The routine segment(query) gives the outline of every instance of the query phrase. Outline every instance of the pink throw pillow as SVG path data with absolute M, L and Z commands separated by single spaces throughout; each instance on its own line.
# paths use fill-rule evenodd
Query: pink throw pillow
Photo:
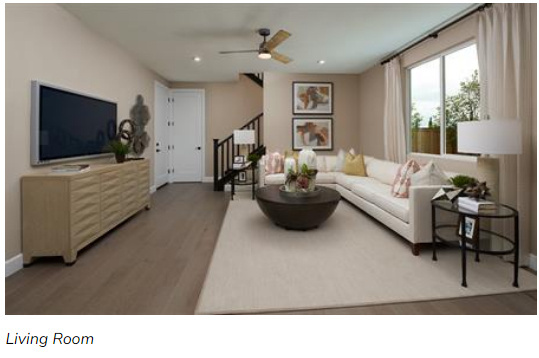
M 391 194 L 395 197 L 402 198 L 409 198 L 409 189 L 411 181 L 411 175 L 420 170 L 420 166 L 415 160 L 411 159 L 404 164 L 399 168 L 392 186 Z
M 276 152 L 272 153 L 271 152 L 266 155 L 266 157 L 265 170 L 267 174 L 272 174 L 283 173 L 284 171 L 284 158 L 280 153 Z

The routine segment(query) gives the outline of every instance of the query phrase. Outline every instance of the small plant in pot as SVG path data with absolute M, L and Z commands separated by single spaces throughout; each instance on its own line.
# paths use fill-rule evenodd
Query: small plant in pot
M 129 145 L 124 143 L 120 140 L 115 140 L 109 142 L 109 146 L 110 150 L 114 153 L 117 163 L 123 163 L 125 160 L 128 153 L 129 155 L 130 149 Z
M 259 160 L 260 160 L 261 156 L 260 154 L 254 153 L 252 153 L 247 156 L 248 161 L 252 162 L 253 167 L 256 168 L 257 168 Z
M 471 185 L 475 185 L 479 181 L 477 179 L 469 176 L 463 175 L 457 175 L 449 179 L 451 183 L 454 187 L 456 187 L 462 189 L 466 189 L 467 187 Z

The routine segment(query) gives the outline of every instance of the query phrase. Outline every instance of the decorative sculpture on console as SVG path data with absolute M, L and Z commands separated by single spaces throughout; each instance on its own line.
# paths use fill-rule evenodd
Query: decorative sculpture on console
M 130 111 L 130 119 L 125 119 L 121 121 L 118 130 L 117 139 L 126 142 L 131 148 L 133 153 L 137 156 L 141 156 L 146 148 L 148 147 L 150 140 L 149 134 L 145 131 L 145 127 L 151 119 L 148 106 L 145 105 L 143 97 L 139 94 L 136 98 L 136 102 Z

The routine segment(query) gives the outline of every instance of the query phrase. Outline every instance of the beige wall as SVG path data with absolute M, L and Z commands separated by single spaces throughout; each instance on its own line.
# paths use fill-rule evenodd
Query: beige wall
M 205 148 L 205 175 L 209 177 L 213 175 L 213 138 L 223 139 L 231 134 L 233 130 L 240 127 L 259 114 L 263 112 L 263 89 L 245 76 L 240 75 L 238 82 L 223 82 L 207 83 L 199 82 L 195 83 L 181 82 L 172 82 L 171 88 L 205 89 L 205 95 L 206 111 L 205 134 L 206 141 Z
M 359 75 L 358 109 L 359 121 L 359 135 L 360 149 L 366 154 L 378 158 L 384 158 L 384 128 L 383 117 L 384 113 L 385 81 L 385 72 L 383 66 L 377 65 Z
M 359 124 L 358 119 L 358 93 L 359 83 L 357 75 L 330 75 L 265 73 L 264 82 L 264 140 L 268 150 L 277 150 L 281 152 L 292 148 L 292 103 L 292 82 L 297 81 L 326 82 L 334 82 L 334 114 L 324 116 L 320 115 L 312 117 L 328 117 L 333 118 L 334 142 L 332 153 L 337 153 L 340 148 L 354 148 L 358 149 L 360 145 L 358 137 Z
M 142 66 L 120 48 L 89 30 L 80 21 L 57 5 L 53 4 L 6 4 L 6 99 L 6 165 L 5 169 L 6 259 L 13 257 L 21 252 L 20 177 L 37 170 L 50 170 L 46 167 L 38 169 L 30 167 L 30 81 L 36 79 L 104 98 L 117 102 L 119 119 L 127 118 L 137 94 L 143 95 L 153 115 L 154 81 L 160 78 Z M 151 122 L 147 130 L 153 138 L 153 126 Z M 145 156 L 153 158 L 153 151 L 148 149 Z

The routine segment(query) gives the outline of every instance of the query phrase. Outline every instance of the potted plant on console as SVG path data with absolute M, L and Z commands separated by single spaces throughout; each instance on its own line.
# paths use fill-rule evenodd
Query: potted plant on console
M 117 139 L 109 142 L 109 147 L 114 154 L 116 159 L 117 164 L 118 163 L 123 163 L 125 160 L 128 153 L 129 155 L 130 149 L 129 145 L 124 143 L 120 140 Z

